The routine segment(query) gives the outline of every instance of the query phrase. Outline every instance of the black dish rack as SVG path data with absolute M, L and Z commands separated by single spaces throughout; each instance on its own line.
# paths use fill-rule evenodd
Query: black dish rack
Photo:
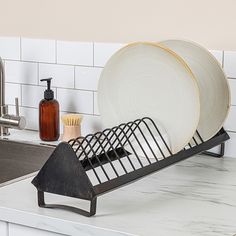
M 59 208 L 69 210 L 85 216 L 91 216 L 96 214 L 97 197 L 108 192 L 130 183 L 156 171 L 157 171 L 197 154 L 202 153 L 216 157 L 222 157 L 224 154 L 224 142 L 230 138 L 223 128 L 211 139 L 204 142 L 198 130 L 192 139 L 183 150 L 175 154 L 171 153 L 171 148 L 166 137 L 158 128 L 152 119 L 148 117 L 140 119 L 113 127 L 94 134 L 90 134 L 85 137 L 79 137 L 68 142 L 63 142 L 59 144 L 32 182 L 37 189 L 38 195 L 38 206 L 48 208 Z M 82 199 L 90 201 L 90 207 L 89 211 L 65 205 L 51 204 L 45 204 L 44 193 L 45 192 Z M 220 153 L 215 153 L 206 151 L 220 144 Z

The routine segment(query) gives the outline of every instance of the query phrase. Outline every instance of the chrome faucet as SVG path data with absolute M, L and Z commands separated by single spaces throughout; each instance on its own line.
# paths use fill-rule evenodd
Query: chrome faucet
M 9 128 L 20 129 L 24 129 L 26 125 L 26 121 L 24 117 L 19 115 L 19 105 L 18 98 L 15 98 L 16 111 L 16 115 L 9 115 L 8 112 L 8 107 L 5 103 L 5 71 L 2 59 L 0 58 L 0 136 L 3 135 L 9 135 Z

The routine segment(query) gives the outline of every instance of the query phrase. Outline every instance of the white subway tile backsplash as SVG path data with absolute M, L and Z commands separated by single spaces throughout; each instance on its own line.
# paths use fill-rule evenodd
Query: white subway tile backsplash
M 112 43 L 94 43 L 94 66 L 98 66 L 103 67 L 111 56 L 122 47 L 124 46 L 124 44 Z
M 50 63 L 55 63 L 56 61 L 56 41 L 54 40 L 36 39 L 22 38 L 21 40 L 22 60 L 27 61 L 43 62 Z
M 228 157 L 234 157 L 235 159 L 236 155 L 236 133 L 232 132 L 228 132 L 228 133 L 230 137 L 230 139 L 225 142 L 225 156 Z
M 21 38 L 16 38 L 0 37 L 0 56 L 5 60 L 6 80 L 6 103 L 9 104 L 9 113 L 15 114 L 14 98 L 19 96 L 20 108 L 20 114 L 25 116 L 27 121 L 27 129 L 38 130 L 38 108 L 40 100 L 44 98 L 45 83 L 41 87 L 40 79 L 49 77 L 53 77 L 52 85 L 55 95 L 60 105 L 60 114 L 71 112 L 76 113 L 83 113 L 84 118 L 82 122 L 82 136 L 93 133 L 103 129 L 97 103 L 97 95 L 98 81 L 102 70 L 108 59 L 125 44 L 104 43 L 74 42 Z M 228 132 L 231 138 L 230 140 L 226 142 L 225 156 L 236 157 L 236 56 L 236 51 L 231 51 L 209 50 L 221 64 L 224 60 L 224 68 L 228 77 L 233 78 L 228 80 L 231 91 L 231 102 L 232 106 L 224 127 Z
M 224 125 L 224 128 L 227 130 L 236 132 L 236 106 L 231 106 L 228 116 Z
M 90 90 L 97 90 L 98 86 L 98 83 L 102 68 L 86 67 L 77 66 L 75 69 L 75 88 L 79 89 Z
M 20 60 L 20 37 L 0 37 L 0 57 L 3 59 L 9 59 L 16 60 Z
M 73 42 L 61 41 L 57 41 L 57 63 L 62 64 L 81 65 L 89 66 L 93 66 L 93 43 L 85 42 Z
M 15 115 L 16 113 L 16 109 L 15 105 L 8 105 L 8 114 Z M 21 114 L 22 116 L 21 111 L 21 107 L 19 107 L 20 116 Z
M 76 112 L 89 114 L 93 114 L 93 92 L 91 91 L 84 91 L 68 89 L 57 89 L 57 97 L 60 104 L 60 109 L 61 111 L 72 112 Z
M 223 65 L 223 51 L 217 50 L 210 50 L 211 54 L 217 59 L 221 66 Z
M 228 81 L 231 93 L 231 105 L 236 105 L 236 80 L 234 79 L 228 79 Z
M 97 96 L 97 92 L 94 92 L 94 115 L 99 115 L 98 103 Z
M 81 132 L 82 136 L 86 136 L 88 134 L 94 133 L 102 130 L 101 119 L 99 116 L 93 116 L 87 115 L 83 115 L 83 118 L 81 126 Z
M 42 79 L 46 78 L 51 77 L 53 78 L 52 82 L 52 86 L 56 87 L 69 88 L 74 88 L 74 66 L 65 65 L 47 64 L 39 64 L 39 80 Z M 40 80 L 39 83 L 41 83 Z
M 231 78 L 236 78 L 236 51 L 224 51 L 224 65 L 223 65 L 226 75 Z
M 26 119 L 26 129 L 37 130 L 39 129 L 39 110 L 35 108 L 33 108 L 21 107 L 20 110 L 20 115 L 24 116 Z
M 18 83 L 29 84 L 35 84 L 35 86 L 38 82 L 38 67 L 37 63 L 28 62 L 12 61 L 5 61 L 5 68 L 6 82 Z
M 15 110 L 16 110 L 14 105 L 8 105 L 8 114 L 15 114 Z M 20 111 L 20 106 L 19 109 Z
M 45 88 L 44 87 L 28 85 L 22 85 L 22 106 L 37 108 L 39 107 L 39 103 L 44 97 L 44 92 Z
M 6 83 L 5 87 L 6 91 L 5 95 L 6 97 L 6 104 L 11 105 L 15 105 L 15 98 L 17 97 L 19 100 L 19 105 L 21 105 L 21 85 L 19 84 L 14 84 Z

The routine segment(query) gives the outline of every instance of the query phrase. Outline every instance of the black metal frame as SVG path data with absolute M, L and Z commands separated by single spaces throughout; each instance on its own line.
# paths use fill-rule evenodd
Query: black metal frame
M 220 146 L 220 152 L 219 153 L 209 152 L 211 151 L 206 151 L 202 152 L 202 154 L 214 157 L 219 158 L 223 157 L 225 152 L 225 143 L 221 143 Z
M 130 122 L 92 134 L 86 136 L 71 140 L 67 143 L 60 143 L 39 172 L 37 176 L 33 179 L 32 184 L 38 189 L 38 205 L 41 207 L 66 209 L 85 216 L 91 216 L 96 214 L 96 209 L 97 197 L 108 192 L 137 180 L 147 175 L 162 169 L 197 154 L 204 154 L 216 157 L 222 157 L 224 154 L 224 142 L 230 138 L 223 128 L 212 138 L 204 142 L 198 130 L 192 139 L 184 149 L 177 153 L 173 154 L 167 142 L 154 122 L 151 118 L 145 117 L 131 122 Z M 90 207 L 89 211 L 84 210 L 70 206 L 54 204 L 46 204 L 44 198 L 44 192 L 73 197 L 90 201 Z M 221 145 L 220 154 L 206 151 L 218 145 Z M 88 174 L 88 171 L 92 172 L 97 183 L 93 184 Z M 111 173 L 106 169 L 108 165 L 114 174 L 111 178 Z M 114 163 L 119 163 L 119 168 Z M 122 175 L 118 170 L 123 170 Z M 130 169 L 126 168 L 129 164 Z M 104 178 L 101 178 L 101 173 Z

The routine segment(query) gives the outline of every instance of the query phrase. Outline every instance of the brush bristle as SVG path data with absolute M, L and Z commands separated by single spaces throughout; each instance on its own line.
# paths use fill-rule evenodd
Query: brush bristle
M 62 115 L 61 119 L 62 119 L 63 124 L 66 126 L 79 126 L 82 120 L 83 116 L 79 114 L 65 114 L 67 115 Z

